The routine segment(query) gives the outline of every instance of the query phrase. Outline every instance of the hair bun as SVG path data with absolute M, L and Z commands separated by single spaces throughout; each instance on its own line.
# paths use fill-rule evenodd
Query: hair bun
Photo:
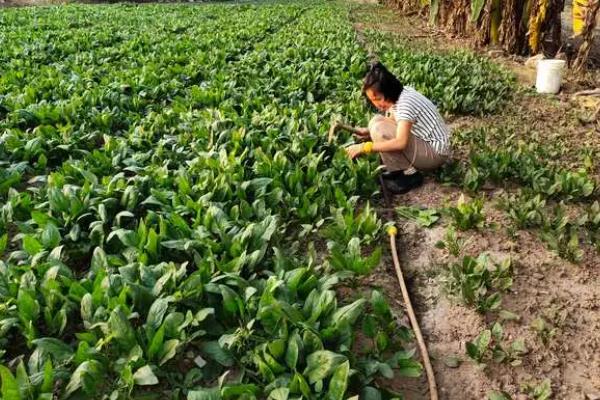
M 380 61 L 375 61 L 371 63 L 369 69 L 371 71 L 378 70 L 382 69 L 383 65 Z

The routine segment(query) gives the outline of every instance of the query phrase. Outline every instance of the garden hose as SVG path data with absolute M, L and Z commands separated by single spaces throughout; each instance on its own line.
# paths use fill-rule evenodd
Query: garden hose
M 438 395 L 434 372 L 430 361 L 429 354 L 418 323 L 403 276 L 396 247 L 396 241 L 397 229 L 395 226 L 391 226 L 386 230 L 389 236 L 393 261 L 400 286 L 404 302 L 405 303 L 412 328 L 415 334 L 420 351 L 425 366 L 429 387 L 431 400 L 438 400 Z

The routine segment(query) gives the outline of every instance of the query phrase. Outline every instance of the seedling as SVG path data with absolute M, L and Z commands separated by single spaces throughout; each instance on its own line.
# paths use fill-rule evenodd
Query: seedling
M 459 298 L 464 304 L 472 306 L 478 311 L 483 313 L 500 309 L 502 298 L 501 294 L 509 289 L 512 285 L 512 264 L 510 259 L 506 259 L 499 263 L 491 261 L 486 254 L 481 254 L 477 259 L 470 256 L 466 256 L 460 261 L 451 263 L 443 282 L 448 292 L 453 295 Z
M 556 328 L 551 327 L 542 317 L 538 317 L 532 321 L 531 325 L 531 329 L 535 331 L 540 339 L 544 345 L 548 344 L 556 334 Z
M 480 198 L 469 201 L 465 199 L 464 195 L 461 195 L 456 205 L 445 208 L 444 212 L 451 218 L 455 227 L 460 230 L 465 231 L 471 229 L 477 229 L 482 228 L 485 224 L 485 216 L 483 212 L 483 198 Z
M 508 394 L 504 392 L 494 391 L 492 391 L 488 393 L 488 395 L 487 400 L 512 400 L 512 397 Z
M 444 240 L 439 241 L 436 243 L 436 247 L 442 249 L 446 249 L 451 256 L 456 257 L 460 256 L 460 255 L 469 242 L 470 241 L 459 237 L 455 229 L 451 225 L 446 231 L 444 236 Z
M 522 229 L 538 227 L 541 225 L 544 219 L 544 211 L 546 203 L 540 194 L 534 195 L 524 191 L 514 195 L 504 198 L 501 202 L 501 207 L 505 209 L 508 215 L 515 223 L 518 229 Z
M 529 383 L 522 385 L 521 390 L 535 400 L 549 400 L 552 396 L 553 392 L 552 391 L 551 383 L 550 379 L 546 379 L 539 383 Z
M 400 217 L 410 220 L 422 227 L 428 228 L 431 227 L 438 222 L 440 218 L 440 214 L 438 210 L 434 209 L 420 208 L 408 206 L 396 207 L 396 211 Z
M 504 342 L 504 334 L 502 326 L 496 322 L 491 329 L 484 330 L 472 341 L 466 343 L 466 351 L 468 356 L 479 364 L 485 365 L 491 361 L 498 363 L 508 363 L 515 367 L 522 363 L 521 358 L 527 351 L 523 339 L 518 339 L 509 344 Z

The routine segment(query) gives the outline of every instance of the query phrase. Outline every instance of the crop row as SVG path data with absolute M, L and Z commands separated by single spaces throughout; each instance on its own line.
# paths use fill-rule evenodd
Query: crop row
M 365 55 L 355 43 L 342 6 L 316 2 L 310 8 L 277 4 L 257 6 L 143 6 L 75 7 L 17 10 L 3 14 L 2 41 L 12 44 L 0 51 L 6 69 L 0 81 L 0 158 L 3 170 L 0 180 L 0 333 L 2 394 L 4 398 L 45 399 L 60 397 L 128 398 L 148 392 L 139 388 L 148 385 L 172 398 L 344 398 L 355 393 L 366 399 L 381 396 L 374 378 L 420 374 L 420 366 L 403 347 L 411 333 L 397 323 L 380 292 L 358 291 L 342 296 L 337 291 L 357 273 L 367 272 L 378 264 L 380 249 L 368 252 L 377 240 L 382 225 L 369 206 L 358 212 L 356 195 L 373 193 L 373 164 L 366 159 L 354 165 L 347 161 L 343 151 L 325 146 L 324 135 L 333 111 L 357 120 L 366 112 L 358 90 Z M 328 241 L 328 250 L 316 256 L 313 241 Z M 354 341 L 360 336 L 365 343 L 358 352 Z

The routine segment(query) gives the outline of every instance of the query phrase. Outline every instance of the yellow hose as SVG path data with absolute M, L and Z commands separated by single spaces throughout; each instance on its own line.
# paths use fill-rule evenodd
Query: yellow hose
M 429 354 L 418 323 L 410 298 L 403 276 L 396 247 L 396 242 L 397 228 L 394 226 L 389 226 L 387 230 L 390 239 L 393 261 L 400 286 L 403 298 L 411 324 L 413 330 L 415 334 L 426 371 L 429 387 L 431 400 L 438 400 L 438 395 L 434 372 L 430 360 Z

